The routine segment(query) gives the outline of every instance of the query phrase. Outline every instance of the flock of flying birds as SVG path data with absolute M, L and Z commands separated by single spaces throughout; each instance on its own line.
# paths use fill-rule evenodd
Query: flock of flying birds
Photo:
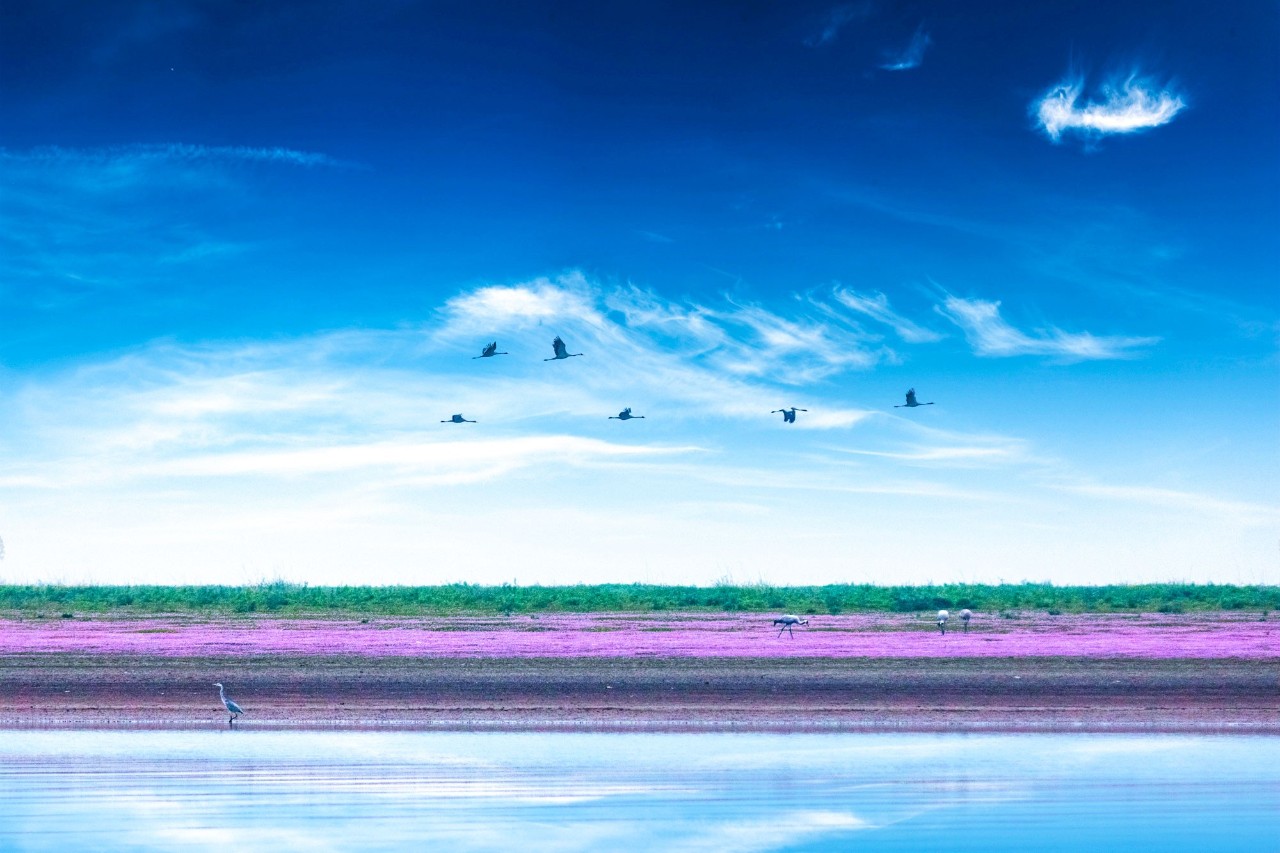
M 774 625 L 781 625 L 778 637 L 785 631 L 794 639 L 793 627 L 797 625 L 808 626 L 808 620 L 788 614 L 773 620 Z M 240 706 L 226 695 L 222 683 L 212 685 L 219 689 L 219 698 L 231 716 L 229 722 L 233 724 L 236 718 L 244 712 Z M 569 353 L 562 339 L 557 335 L 552 342 L 553 356 L 543 361 L 551 361 L 583 356 L 583 353 Z M 770 411 L 771 414 L 782 413 L 785 423 L 796 423 L 796 412 L 808 412 L 803 408 L 792 407 Z M 905 403 L 894 406 L 912 408 L 925 405 L 933 405 L 933 402 L 922 403 L 917 400 L 915 388 L 907 390 Z M 510 353 L 497 351 L 497 342 L 493 341 L 483 347 L 481 354 L 472 359 L 487 358 Z M 646 416 L 632 414 L 632 408 L 628 407 L 608 418 L 621 420 L 642 419 Z M 455 414 L 440 423 L 478 423 L 474 420 L 467 419 L 461 414 Z M 945 609 L 938 613 L 937 625 L 944 635 L 948 613 Z M 961 618 L 966 632 L 971 614 L 968 609 L 961 611 Z
M 568 353 L 566 343 L 557 335 L 552 342 L 554 355 L 550 358 L 543 359 L 543 361 L 561 360 L 585 355 L 581 353 Z M 911 388 L 905 393 L 906 400 L 904 404 L 895 405 L 894 408 L 907 407 L 912 408 L 925 405 L 933 405 L 933 402 L 920 403 L 917 399 L 915 389 Z M 796 423 L 796 412 L 807 412 L 807 409 L 793 407 L 770 411 L 771 414 L 782 413 L 785 423 Z M 484 346 L 480 355 L 472 357 L 474 359 L 487 358 L 510 353 L 497 351 L 497 342 L 493 341 Z M 616 415 L 612 415 L 607 419 L 616 419 L 624 421 L 634 419 L 644 419 L 645 415 L 634 415 L 628 406 Z M 478 423 L 474 420 L 467 419 L 461 414 L 454 414 L 448 419 L 442 420 L 441 423 Z

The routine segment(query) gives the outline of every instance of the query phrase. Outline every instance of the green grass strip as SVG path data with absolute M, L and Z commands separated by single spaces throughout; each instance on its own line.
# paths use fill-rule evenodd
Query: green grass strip
M 1042 583 L 897 586 L 838 584 L 817 586 L 719 585 L 706 587 L 623 584 L 536 586 L 451 584 L 432 586 L 316 586 L 279 582 L 266 582 L 250 586 L 183 585 L 10 585 L 0 586 L 0 611 L 53 616 L 112 612 L 126 614 L 183 613 L 270 613 L 282 615 L 369 614 L 400 615 L 686 611 L 781 612 L 832 614 L 863 612 L 913 612 L 965 607 L 983 612 L 1038 610 L 1061 613 L 1179 612 L 1280 609 L 1280 585 L 1166 584 L 1063 586 Z

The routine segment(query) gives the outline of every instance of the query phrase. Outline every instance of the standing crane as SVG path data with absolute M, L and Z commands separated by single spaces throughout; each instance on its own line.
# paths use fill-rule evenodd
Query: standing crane
M 966 634 L 972 615 L 972 611 L 966 608 L 961 610 L 960 615 L 963 625 L 963 630 Z
M 945 628 L 949 615 L 948 611 L 944 609 L 938 611 L 936 624 L 939 628 L 942 635 L 945 635 Z
M 933 402 L 921 403 L 917 401 L 915 389 L 911 388 L 905 393 L 906 400 L 905 404 L 896 405 L 893 407 L 916 407 L 924 405 L 933 405 Z
M 560 360 L 570 357 L 582 356 L 582 353 L 568 353 L 567 348 L 562 339 L 556 335 L 552 344 L 554 352 L 554 356 L 543 361 Z
M 235 719 L 240 715 L 246 712 L 234 701 L 226 696 L 222 683 L 213 683 L 219 690 L 219 696 L 221 701 L 226 709 L 232 715 L 229 719 L 229 726 L 233 726 Z
M 796 412 L 799 411 L 807 412 L 807 409 L 799 409 L 792 407 L 793 408 L 774 410 L 770 413 L 782 413 L 784 416 L 784 423 L 796 423 Z
M 480 356 L 471 357 L 474 359 L 487 358 L 497 355 L 507 355 L 507 352 L 496 352 L 496 341 L 493 341 L 484 347 Z
M 637 416 L 632 414 L 632 409 L 628 407 L 620 412 L 617 416 L 609 416 L 609 419 L 618 419 L 623 421 L 636 418 L 644 420 L 645 416 Z
M 780 637 L 783 631 L 787 631 L 793 640 L 794 636 L 792 630 L 793 626 L 798 625 L 808 626 L 808 620 L 800 618 L 794 615 L 787 614 L 773 620 L 773 624 L 778 625 L 782 625 L 778 637 Z

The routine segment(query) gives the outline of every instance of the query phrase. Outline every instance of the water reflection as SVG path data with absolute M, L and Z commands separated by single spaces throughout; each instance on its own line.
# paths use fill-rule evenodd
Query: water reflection
M 392 850 L 443 844 L 454 850 L 557 850 L 660 849 L 665 851 L 866 850 L 1007 850 L 1112 849 L 1213 850 L 1274 849 L 1280 793 L 1280 738 L 1208 736 L 806 734 L 422 733 L 0 731 L 0 850 L 151 849 Z

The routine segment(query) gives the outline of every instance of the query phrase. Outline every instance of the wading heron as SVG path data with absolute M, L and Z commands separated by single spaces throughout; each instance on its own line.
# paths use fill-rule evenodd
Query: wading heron
M 915 389 L 911 388 L 905 393 L 906 400 L 905 404 L 896 405 L 893 407 L 916 407 L 926 405 L 933 405 L 933 402 L 921 403 L 917 401 Z
M 565 359 L 569 357 L 583 356 L 585 354 L 579 353 L 568 353 L 567 348 L 562 339 L 557 335 L 552 342 L 554 353 L 552 358 L 543 359 L 544 361 L 559 360 Z
M 796 411 L 808 412 L 806 409 L 791 407 L 793 408 L 774 410 L 770 413 L 782 413 L 784 416 L 784 423 L 796 423 Z
M 496 355 L 505 355 L 510 353 L 496 351 L 496 341 L 493 341 L 484 347 L 480 356 L 473 357 L 473 359 L 485 358 L 492 357 Z
M 644 419 L 645 416 L 637 416 L 632 414 L 632 409 L 628 406 L 616 416 L 609 416 L 609 419 L 629 420 L 630 419 Z
M 477 423 L 477 421 L 465 419 L 462 414 L 454 414 L 450 419 L 441 421 L 441 423 L 452 423 L 456 424 L 467 423 Z
M 225 695 L 224 686 L 220 683 L 213 683 L 219 690 L 219 697 L 227 711 L 230 712 L 229 725 L 233 725 L 236 718 L 241 714 L 245 713 L 239 705 Z
M 787 614 L 773 620 L 773 624 L 778 624 L 782 625 L 778 636 L 779 638 L 784 630 L 794 639 L 794 635 L 792 631 L 793 626 L 798 625 L 808 625 L 808 620 L 800 618 L 794 615 Z

